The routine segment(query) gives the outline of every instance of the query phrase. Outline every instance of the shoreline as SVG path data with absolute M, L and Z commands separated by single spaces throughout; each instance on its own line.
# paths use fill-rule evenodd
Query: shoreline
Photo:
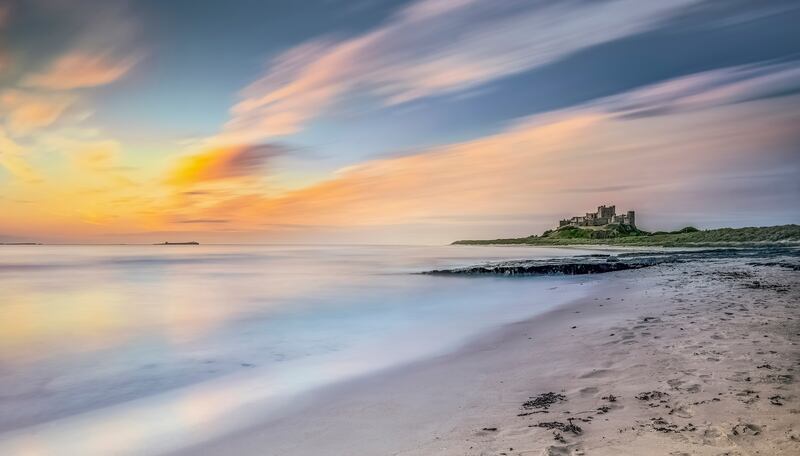
M 799 356 L 798 293 L 796 272 L 773 266 L 752 266 L 740 261 L 674 264 L 611 273 L 593 287 L 595 296 L 580 299 L 521 322 L 510 324 L 477 338 L 455 352 L 321 389 L 295 401 L 292 411 L 282 417 L 175 454 L 400 454 L 404 455 L 453 454 L 642 454 L 703 454 L 716 455 L 727 450 L 737 454 L 791 454 L 800 448 L 800 430 L 792 427 L 799 412 L 793 360 Z M 566 400 L 543 410 L 523 410 L 522 403 L 548 391 L 563 394 Z M 662 395 L 659 401 L 638 400 L 635 396 L 655 391 Z M 580 433 L 559 430 L 555 423 L 579 425 Z M 750 278 L 757 277 L 770 286 L 747 288 Z M 731 268 L 745 275 L 720 280 Z M 753 331 L 763 332 L 761 339 L 745 340 Z M 602 397 L 617 396 L 613 404 Z M 725 304 L 722 297 L 736 299 Z M 749 318 L 734 318 L 737 312 Z

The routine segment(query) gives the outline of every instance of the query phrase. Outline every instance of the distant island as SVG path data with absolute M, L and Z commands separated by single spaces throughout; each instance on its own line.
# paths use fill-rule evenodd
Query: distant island
M 199 245 L 199 242 L 194 241 L 191 241 L 187 242 L 166 242 L 155 244 L 152 245 Z
M 666 231 L 647 232 L 636 227 L 635 211 L 629 211 L 624 215 L 616 215 L 614 206 L 599 206 L 596 212 L 561 220 L 557 228 L 546 231 L 540 235 L 532 235 L 527 237 L 484 240 L 458 240 L 452 245 L 540 245 L 544 246 L 571 245 L 663 246 L 667 247 L 760 245 L 775 243 L 800 243 L 800 225 L 795 224 L 765 227 L 727 228 L 700 230 L 691 226 L 675 231 Z

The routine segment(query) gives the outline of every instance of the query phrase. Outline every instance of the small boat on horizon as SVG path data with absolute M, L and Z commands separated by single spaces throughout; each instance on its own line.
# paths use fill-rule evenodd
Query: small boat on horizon
M 199 245 L 199 242 L 195 241 L 183 242 L 171 242 L 165 241 L 167 242 L 156 244 L 153 245 Z

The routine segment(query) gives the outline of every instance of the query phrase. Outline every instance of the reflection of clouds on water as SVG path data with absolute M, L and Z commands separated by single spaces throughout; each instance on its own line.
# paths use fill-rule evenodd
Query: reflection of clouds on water
M 9 368 L 0 373 L 0 454 L 120 454 L 122 447 L 135 455 L 165 446 L 183 446 L 234 429 L 275 410 L 293 394 L 451 349 L 476 332 L 535 314 L 580 293 L 584 287 L 571 287 L 573 278 L 548 278 L 511 282 L 503 279 L 478 281 L 411 274 L 432 268 L 465 265 L 481 261 L 586 253 L 580 250 L 474 247 L 376 247 L 204 246 L 178 250 L 135 246 L 39 246 L 0 251 L 0 264 L 61 264 L 65 267 L 1 269 L 0 286 L 9 300 L 0 305 L 0 361 Z

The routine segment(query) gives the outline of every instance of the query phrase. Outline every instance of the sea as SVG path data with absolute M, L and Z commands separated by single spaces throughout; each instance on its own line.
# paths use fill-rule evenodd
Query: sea
M 218 245 L 0 245 L 0 455 L 157 455 L 188 448 L 258 424 L 291 409 L 300 397 L 320 388 L 397 368 L 454 351 L 488 331 L 532 317 L 589 293 L 595 279 L 585 276 L 497 277 L 434 276 L 421 272 L 504 260 L 563 257 L 592 253 L 581 249 L 483 246 Z

